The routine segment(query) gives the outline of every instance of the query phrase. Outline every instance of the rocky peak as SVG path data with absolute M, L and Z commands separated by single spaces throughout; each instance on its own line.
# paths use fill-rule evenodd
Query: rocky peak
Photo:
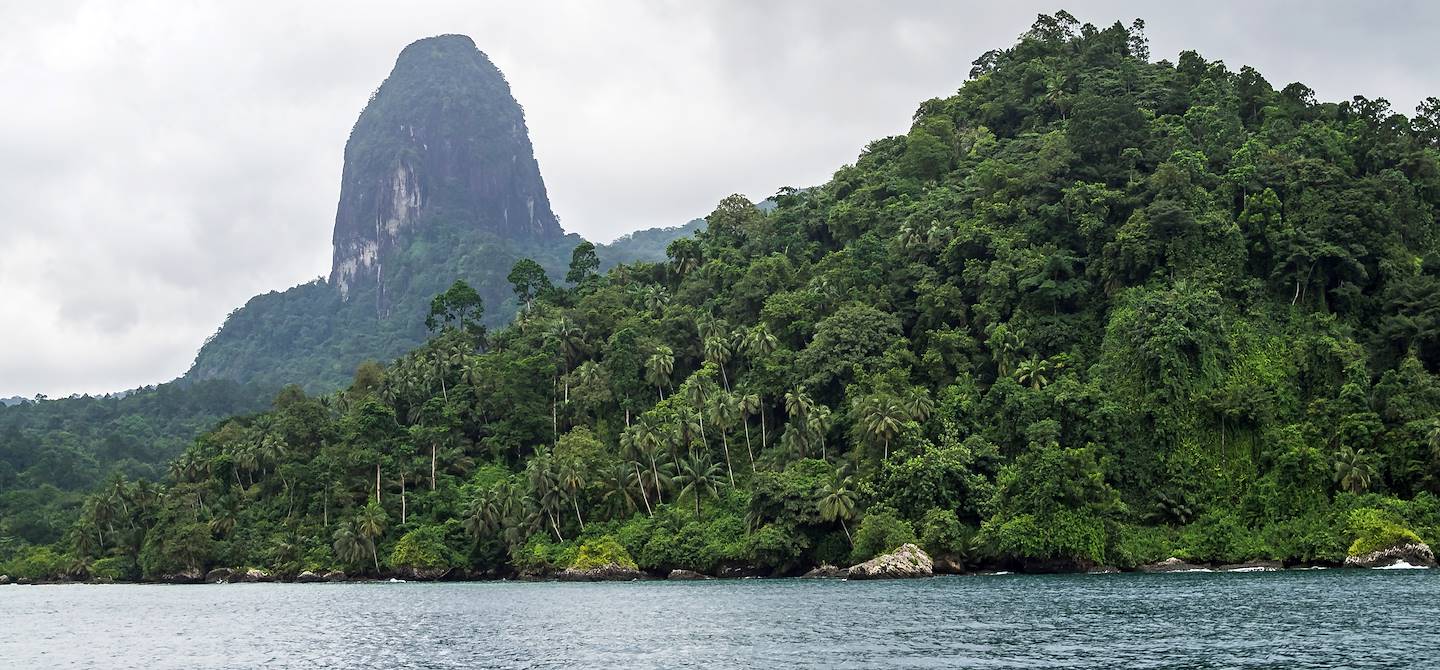
M 354 126 L 346 146 L 340 198 L 333 235 L 333 263 L 329 280 L 347 300 L 358 286 L 373 284 L 379 313 L 386 313 L 385 279 L 389 265 L 402 262 L 400 253 L 421 227 L 448 226 L 479 228 L 507 241 L 559 238 L 564 234 L 551 208 L 527 132 L 523 113 L 501 71 L 464 35 L 444 35 L 415 41 L 402 51 L 391 73 L 372 96 Z

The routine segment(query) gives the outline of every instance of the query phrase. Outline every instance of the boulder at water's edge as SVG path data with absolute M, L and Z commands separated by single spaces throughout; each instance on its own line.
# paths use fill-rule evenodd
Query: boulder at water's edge
M 853 566 L 848 570 L 847 578 L 851 580 L 886 579 L 929 577 L 933 575 L 933 560 L 916 545 L 907 543 L 888 554 L 883 554 L 863 563 Z
M 1437 563 L 1432 549 L 1423 542 L 1410 542 L 1391 547 L 1387 549 L 1379 550 L 1365 554 L 1347 557 L 1345 567 L 1370 568 L 1382 568 L 1403 563 L 1417 567 L 1435 567 Z
M 844 579 L 847 575 L 848 569 L 828 564 L 822 564 L 800 576 L 804 579 Z
M 616 564 L 611 564 L 589 569 L 568 568 L 556 574 L 556 579 L 563 581 L 629 581 L 643 579 L 647 577 L 644 573 L 637 569 Z

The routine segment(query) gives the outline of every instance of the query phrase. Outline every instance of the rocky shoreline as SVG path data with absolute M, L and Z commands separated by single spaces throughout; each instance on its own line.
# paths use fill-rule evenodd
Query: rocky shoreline
M 531 581 L 568 581 L 573 582 L 669 580 L 678 581 L 705 581 L 719 579 L 780 578 L 856 580 L 910 579 L 944 575 L 1073 574 L 1117 574 L 1124 573 L 1169 574 L 1215 572 L 1265 572 L 1289 570 L 1431 568 L 1439 567 L 1429 545 L 1412 543 L 1349 558 L 1342 562 L 1292 562 L 1261 560 L 1232 564 L 1192 563 L 1173 557 L 1158 562 L 1122 569 L 1111 566 L 1082 565 L 1078 562 L 1048 562 L 1029 565 L 980 565 L 967 567 L 952 557 L 933 559 L 916 545 L 906 544 L 889 553 L 846 568 L 826 564 L 807 569 L 768 571 L 756 566 L 733 565 L 720 567 L 713 575 L 686 569 L 648 572 L 628 566 L 611 565 L 585 570 L 568 569 L 544 573 L 525 573 L 452 569 L 402 568 L 378 575 L 350 575 L 341 571 L 305 571 L 289 574 L 257 568 L 215 568 L 205 572 L 195 569 L 144 580 L 107 580 L 87 579 L 37 580 L 0 575 L 0 585 L 143 583 L 148 584 L 325 583 L 375 583 L 420 581 L 451 582 Z M 1054 569 L 1062 564 L 1069 569 Z

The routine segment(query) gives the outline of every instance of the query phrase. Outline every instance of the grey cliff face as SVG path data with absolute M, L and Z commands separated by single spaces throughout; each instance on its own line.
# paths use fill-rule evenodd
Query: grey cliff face
M 377 307 L 383 315 L 387 302 L 384 285 L 387 265 L 398 262 L 400 253 L 420 228 L 435 226 L 477 227 L 509 241 L 560 238 L 564 234 L 550 206 L 521 110 L 502 74 L 467 36 L 446 35 L 420 40 L 403 49 L 390 75 L 374 94 L 354 126 L 346 147 L 341 191 L 333 236 L 333 262 L 329 281 L 346 299 L 358 284 L 374 282 L 377 286 Z

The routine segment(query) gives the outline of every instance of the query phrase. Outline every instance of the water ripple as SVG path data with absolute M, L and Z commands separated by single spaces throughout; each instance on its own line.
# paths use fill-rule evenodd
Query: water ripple
M 1440 571 L 1325 571 L 1234 574 L 949 577 L 905 582 L 766 580 L 592 584 L 553 583 L 234 585 L 175 587 L 149 585 L 4 587 L 0 589 L 0 657 L 6 667 L 35 668 L 532 668 L 604 667 L 661 668 L 817 667 L 832 668 L 1386 668 L 1431 667 L 1440 646 L 1434 623 L 1440 615 Z

